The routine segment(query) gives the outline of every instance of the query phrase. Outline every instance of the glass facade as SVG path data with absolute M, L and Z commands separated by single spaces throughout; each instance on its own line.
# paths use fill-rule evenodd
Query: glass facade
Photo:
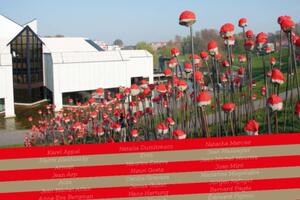
M 4 99 L 0 99 L 0 113 L 4 111 L 5 108 Z
M 43 43 L 35 33 L 27 26 L 10 42 L 11 48 L 12 59 L 13 67 L 13 74 L 14 92 L 15 102 L 28 103 L 36 102 L 44 98 L 43 75 L 43 54 L 42 47 Z

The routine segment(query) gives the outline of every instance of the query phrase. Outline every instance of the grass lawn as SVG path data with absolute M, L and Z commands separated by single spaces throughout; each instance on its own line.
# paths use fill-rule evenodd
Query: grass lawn
M 283 133 L 300 132 L 300 119 L 297 118 L 294 114 L 288 113 L 287 114 L 286 130 L 284 130 L 284 110 L 277 112 L 278 120 L 278 133 Z M 264 109 L 260 109 L 256 111 L 257 120 L 260 124 L 260 129 L 259 133 L 264 133 L 265 135 L 267 131 L 266 128 L 265 110 Z M 273 133 L 275 132 L 274 121 L 274 113 L 272 113 L 271 116 L 272 131 Z
M 22 144 L 11 144 L 13 145 L 8 145 L 0 146 L 0 148 L 13 148 L 20 147 L 24 147 L 24 145 Z

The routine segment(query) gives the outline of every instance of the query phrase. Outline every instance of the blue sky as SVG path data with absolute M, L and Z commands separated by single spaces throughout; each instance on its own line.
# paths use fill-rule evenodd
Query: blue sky
M 139 41 L 165 41 L 173 38 L 176 34 L 184 36 L 188 34 L 188 30 L 184 27 L 178 25 L 178 16 L 184 10 L 191 10 L 195 12 L 197 16 L 196 30 L 204 28 L 214 28 L 218 29 L 223 24 L 229 22 L 236 24 L 239 18 L 246 17 L 249 22 L 249 28 L 256 32 L 264 31 L 269 32 L 277 30 L 279 28 L 276 20 L 279 15 L 290 15 L 296 22 L 300 21 L 300 0 L 227 0 L 152 0 L 52 0 L 0 0 L 0 13 L 22 24 L 34 18 L 38 19 L 38 31 L 40 35 L 49 35 L 62 34 L 66 36 L 79 36 L 88 37 L 92 39 L 103 40 L 111 43 L 117 38 L 122 39 L 125 44 L 134 44 Z

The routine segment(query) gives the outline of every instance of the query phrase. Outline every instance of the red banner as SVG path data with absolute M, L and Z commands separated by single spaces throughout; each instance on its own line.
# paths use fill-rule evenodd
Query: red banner
M 276 134 L 270 135 L 232 137 L 218 138 L 156 141 L 62 146 L 0 149 L 0 199 L 146 199 L 269 199 L 293 200 L 300 199 L 300 134 Z

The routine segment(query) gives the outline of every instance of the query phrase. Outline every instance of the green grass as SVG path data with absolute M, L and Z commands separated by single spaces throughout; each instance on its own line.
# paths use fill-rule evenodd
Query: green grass
M 254 81 L 255 79 L 256 83 L 256 87 L 253 88 L 253 92 L 252 93 L 257 95 L 257 99 L 259 99 L 263 97 L 261 94 L 261 88 L 264 84 L 264 69 L 263 64 L 262 57 L 253 54 L 252 63 L 253 68 L 252 71 L 252 76 Z M 287 49 L 283 49 L 282 54 L 282 61 L 281 68 L 282 72 L 286 75 L 288 68 L 287 69 L 288 63 L 288 53 Z M 269 61 L 271 57 L 272 57 L 276 58 L 277 62 L 277 64 L 273 67 L 278 68 L 279 68 L 279 52 L 276 52 L 265 56 L 266 70 L 270 69 L 270 65 Z M 286 82 L 280 86 L 279 91 L 280 93 L 285 91 L 286 83 Z M 238 66 L 240 65 L 236 59 L 234 63 L 234 65 Z M 298 77 L 300 77 L 300 74 L 298 69 Z
M 20 147 L 24 147 L 24 145 L 22 144 L 13 144 L 11 145 L 6 145 L 0 146 L 0 148 L 13 148 Z
M 297 99 L 293 99 L 292 101 L 293 103 L 290 102 L 291 100 L 287 103 L 287 105 L 284 104 L 284 107 L 288 107 L 286 124 L 286 128 L 284 131 L 284 110 L 280 111 L 277 112 L 278 122 L 278 133 L 279 133 L 300 132 L 300 119 L 297 118 L 294 114 L 294 106 L 290 106 L 292 105 L 290 104 L 294 105 Z M 267 122 L 266 118 L 265 109 L 260 109 L 256 111 L 256 119 L 260 124 L 260 129 L 259 133 L 267 133 L 267 129 L 266 128 Z M 270 111 L 271 115 L 272 132 L 275 133 L 275 127 L 274 125 L 275 113 L 271 112 Z

